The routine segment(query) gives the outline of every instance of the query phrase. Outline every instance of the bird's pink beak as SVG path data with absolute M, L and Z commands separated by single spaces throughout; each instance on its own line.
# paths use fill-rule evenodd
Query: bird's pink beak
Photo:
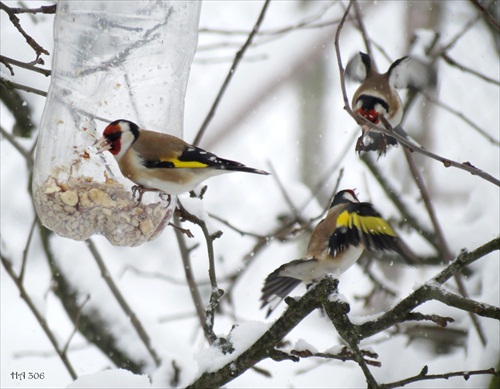
M 98 154 L 111 149 L 111 145 L 110 145 L 107 140 L 104 136 L 97 140 L 96 140 L 92 146 L 97 148 L 97 152 Z

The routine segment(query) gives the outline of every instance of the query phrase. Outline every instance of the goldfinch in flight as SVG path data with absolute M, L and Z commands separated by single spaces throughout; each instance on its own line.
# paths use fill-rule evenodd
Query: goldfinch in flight
M 261 309 L 270 304 L 267 318 L 277 305 L 302 281 L 307 285 L 319 280 L 326 275 L 331 274 L 338 276 L 342 274 L 358 260 L 364 250 L 373 251 L 394 251 L 403 257 L 409 264 L 414 264 L 417 260 L 413 254 L 400 239 L 389 223 L 385 221 L 371 203 L 365 202 L 359 202 L 353 190 L 342 190 L 335 195 L 327 215 L 315 228 L 311 235 L 306 254 L 304 258 L 291 261 L 279 267 L 267 277 L 262 288 Z
M 409 137 L 399 125 L 403 117 L 403 105 L 396 88 L 406 88 L 410 87 L 421 88 L 428 83 L 426 71 L 420 63 L 407 57 L 400 58 L 391 64 L 387 72 L 383 74 L 378 72 L 375 64 L 368 54 L 360 52 L 359 55 L 353 57 L 346 67 L 346 76 L 362 83 L 353 95 L 352 102 L 353 111 L 373 123 L 382 125 L 381 120 L 382 115 L 399 135 Z M 378 151 L 379 155 L 385 154 L 388 145 L 396 145 L 398 141 L 393 137 L 371 131 L 368 126 L 362 126 L 362 136 L 357 140 L 356 149 L 358 153 L 365 151 Z
M 215 155 L 171 135 L 140 129 L 138 125 L 130 121 L 121 119 L 114 121 L 105 128 L 102 138 L 95 143 L 99 153 L 107 150 L 113 155 L 123 175 L 138 185 L 132 188 L 134 193 L 139 190 L 139 203 L 144 191 L 155 191 L 162 192 L 168 195 L 176 195 L 193 190 L 196 186 L 208 178 L 230 172 L 236 171 L 267 175 L 265 171 L 251 168 L 237 162 L 220 158 Z

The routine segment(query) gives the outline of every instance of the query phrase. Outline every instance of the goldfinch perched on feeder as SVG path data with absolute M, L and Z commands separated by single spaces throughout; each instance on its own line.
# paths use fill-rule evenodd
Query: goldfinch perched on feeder
M 384 127 L 381 117 L 382 115 L 385 119 L 398 134 L 408 138 L 406 133 L 399 125 L 403 117 L 403 105 L 396 88 L 406 88 L 410 87 L 421 88 L 429 82 L 428 75 L 421 64 L 407 57 L 401 58 L 392 63 L 387 72 L 383 74 L 379 73 L 371 57 L 367 54 L 360 52 L 359 55 L 353 57 L 346 67 L 346 76 L 362 83 L 353 95 L 352 102 L 353 111 L 373 123 Z M 371 131 L 369 126 L 362 126 L 362 136 L 357 140 L 356 149 L 358 153 L 365 151 L 378 151 L 379 155 L 384 154 L 388 145 L 396 145 L 398 141 L 393 137 Z
M 95 143 L 99 153 L 107 150 L 114 156 L 123 175 L 138 185 L 132 188 L 134 193 L 139 191 L 139 203 L 144 191 L 155 191 L 162 192 L 168 195 L 176 195 L 193 190 L 196 186 L 208 178 L 222 174 L 236 171 L 267 175 L 266 171 L 250 168 L 240 163 L 220 158 L 215 155 L 171 135 L 140 129 L 138 125 L 128 120 L 116 120 L 108 125 L 104 130 L 102 138 Z
M 395 251 L 409 263 L 414 264 L 417 260 L 414 255 L 404 244 L 390 225 L 381 216 L 371 203 L 365 202 L 359 202 L 353 190 L 342 190 L 336 194 L 332 202 L 326 218 L 321 221 L 312 232 L 305 257 L 284 264 L 271 273 L 266 279 L 262 290 L 261 309 L 270 304 L 267 318 L 277 305 L 301 282 L 308 285 L 329 274 L 337 276 L 341 275 L 357 261 L 365 249 L 369 251 Z

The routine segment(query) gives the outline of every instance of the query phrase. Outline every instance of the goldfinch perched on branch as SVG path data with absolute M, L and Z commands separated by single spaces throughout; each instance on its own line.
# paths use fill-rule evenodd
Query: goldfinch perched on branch
M 267 175 L 266 171 L 250 168 L 240 163 L 220 158 L 215 155 L 195 146 L 189 144 L 174 136 L 140 129 L 137 124 L 127 120 L 116 120 L 108 125 L 104 130 L 102 138 L 95 143 L 99 153 L 107 150 L 114 156 L 123 175 L 138 185 L 132 188 L 134 193 L 139 191 L 139 203 L 144 191 L 156 191 L 165 193 L 169 195 L 176 195 L 193 190 L 196 186 L 208 178 L 222 174 L 236 171 Z
M 414 255 L 404 244 L 389 224 L 381 216 L 371 203 L 365 202 L 359 202 L 353 190 L 342 190 L 336 194 L 332 202 L 326 218 L 321 221 L 312 232 L 306 254 L 304 258 L 291 261 L 279 267 L 266 278 L 262 291 L 261 304 L 261 309 L 270 304 L 266 318 L 282 300 L 302 281 L 307 285 L 319 280 L 326 275 L 331 274 L 339 276 L 354 264 L 359 258 L 364 250 L 373 251 L 395 251 L 412 265 L 417 261 Z
M 346 67 L 346 76 L 362 83 L 353 95 L 352 102 L 352 108 L 354 112 L 375 124 L 384 125 L 381 121 L 382 115 L 385 119 L 398 134 L 408 138 L 406 133 L 399 125 L 403 117 L 403 105 L 396 88 L 406 88 L 411 87 L 419 89 L 427 85 L 430 81 L 428 72 L 421 63 L 406 57 L 401 58 L 392 63 L 387 72 L 383 74 L 378 72 L 375 64 L 368 54 L 361 52 L 350 60 Z M 396 145 L 398 141 L 393 137 L 371 131 L 369 126 L 362 126 L 362 136 L 357 140 L 356 149 L 358 153 L 365 151 L 378 151 L 379 155 L 384 154 L 388 145 Z

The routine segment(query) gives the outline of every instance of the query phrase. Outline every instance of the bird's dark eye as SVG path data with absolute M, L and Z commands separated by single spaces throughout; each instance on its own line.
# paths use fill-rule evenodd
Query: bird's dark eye
M 121 138 L 121 132 L 120 132 L 116 131 L 118 132 L 113 132 L 109 134 L 106 134 L 106 138 L 112 142 L 117 140 Z

